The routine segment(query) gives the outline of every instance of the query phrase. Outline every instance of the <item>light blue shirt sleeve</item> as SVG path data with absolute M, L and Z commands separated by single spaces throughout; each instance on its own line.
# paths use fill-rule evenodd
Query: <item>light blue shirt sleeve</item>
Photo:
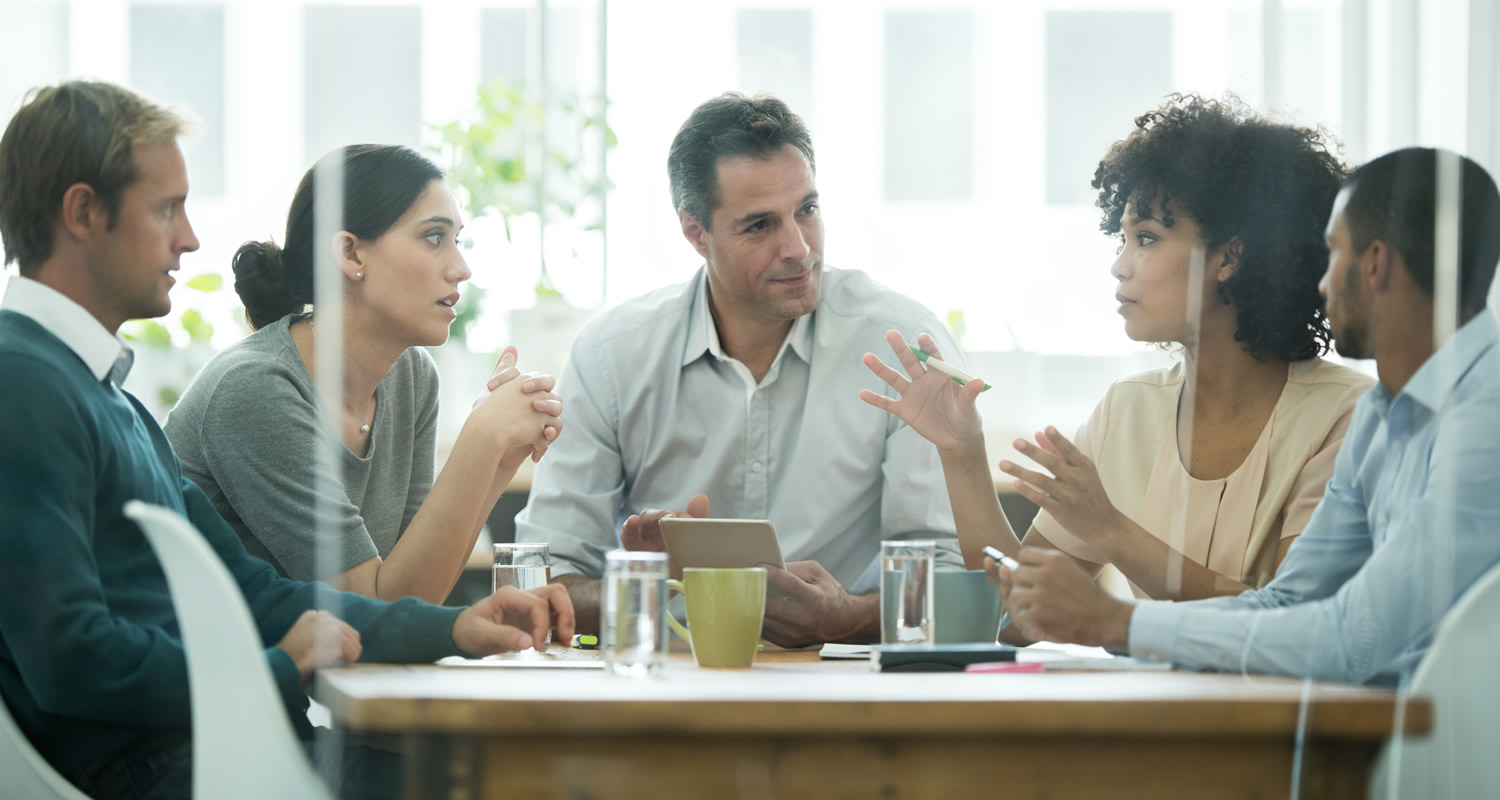
M 1292 548 L 1276 579 L 1262 590 L 1210 601 L 1137 604 L 1130 624 L 1130 652 L 1135 657 L 1170 660 L 1186 668 L 1269 673 L 1348 683 L 1389 683 L 1421 660 L 1443 616 L 1466 588 L 1500 560 L 1500 395 L 1487 389 L 1438 413 L 1414 434 L 1364 436 L 1362 441 L 1346 442 L 1325 498 Z M 1379 427 L 1372 404 L 1361 403 L 1366 427 Z
M 626 493 L 626 476 L 619 443 L 617 394 L 612 387 L 612 372 L 597 365 L 586 340 L 576 345 L 559 378 L 558 391 L 566 396 L 565 432 L 548 450 L 534 472 L 528 504 L 516 518 L 518 541 L 536 541 L 548 543 L 553 577 L 570 574 L 600 578 L 605 554 L 618 546 L 617 517 Z

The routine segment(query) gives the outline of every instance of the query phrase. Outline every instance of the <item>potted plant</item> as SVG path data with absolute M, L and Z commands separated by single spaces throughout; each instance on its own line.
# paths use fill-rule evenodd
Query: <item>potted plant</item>
M 611 149 L 618 141 L 604 119 L 607 103 L 602 97 L 550 91 L 528 91 L 499 80 L 479 87 L 476 105 L 459 119 L 434 127 L 440 142 L 436 149 L 471 223 L 470 245 L 485 235 L 484 220 L 498 218 L 506 243 L 512 242 L 518 224 L 534 232 L 536 280 L 533 306 L 510 311 L 510 341 L 519 348 L 529 369 L 559 370 L 574 336 L 591 312 L 566 301 L 549 268 L 549 244 L 569 244 L 575 258 L 580 237 L 602 236 L 602 202 L 611 184 L 601 175 L 596 151 L 591 161 L 588 143 Z M 459 310 L 475 308 L 479 299 L 473 287 L 465 291 Z
M 213 354 L 212 339 L 216 328 L 195 305 L 179 298 L 169 315 L 158 320 L 146 319 L 128 321 L 121 332 L 136 352 L 136 362 L 126 382 L 130 391 L 142 400 L 159 420 L 163 420 L 196 374 Z M 183 286 L 198 293 L 211 294 L 222 290 L 223 277 L 216 273 L 202 273 L 187 281 Z

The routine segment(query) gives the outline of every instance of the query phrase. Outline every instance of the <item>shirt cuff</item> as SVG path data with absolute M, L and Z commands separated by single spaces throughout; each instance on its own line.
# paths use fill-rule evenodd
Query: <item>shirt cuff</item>
M 598 576 L 589 575 L 583 569 L 571 562 L 563 559 L 553 558 L 550 567 L 550 580 L 555 581 L 557 578 L 568 575 L 577 575 L 586 578 L 597 579 Z
M 1129 654 L 1136 659 L 1148 661 L 1172 661 L 1176 648 L 1176 632 L 1184 609 L 1176 603 L 1161 601 L 1142 601 L 1135 604 L 1129 627 Z

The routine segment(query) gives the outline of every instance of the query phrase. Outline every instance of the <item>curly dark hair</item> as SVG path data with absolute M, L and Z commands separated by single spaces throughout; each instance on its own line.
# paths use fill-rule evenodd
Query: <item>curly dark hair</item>
M 1174 93 L 1159 107 L 1137 117 L 1131 135 L 1113 144 L 1100 162 L 1091 185 L 1097 190 L 1103 233 L 1119 236 L 1127 202 L 1139 210 L 1159 209 L 1166 227 L 1174 225 L 1174 214 L 1186 214 L 1200 225 L 1206 248 L 1216 248 L 1237 237 L 1241 246 L 1234 275 L 1218 285 L 1219 298 L 1237 308 L 1236 338 L 1260 361 L 1269 355 L 1290 362 L 1318 357 L 1328 351 L 1332 335 L 1317 286 L 1329 259 L 1324 234 L 1333 202 L 1348 171 L 1335 153 L 1341 146 L 1327 130 L 1275 122 L 1257 115 L 1232 93 L 1218 99 Z

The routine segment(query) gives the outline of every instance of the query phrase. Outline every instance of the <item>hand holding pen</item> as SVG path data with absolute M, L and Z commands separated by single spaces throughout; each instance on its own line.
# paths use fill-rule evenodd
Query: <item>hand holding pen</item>
M 867 403 L 895 415 L 941 450 L 956 450 L 983 443 L 981 420 L 975 404 L 976 396 L 988 386 L 941 361 L 941 355 L 933 338 L 925 333 L 918 337 L 919 351 L 909 346 L 899 332 L 892 330 L 886 336 L 889 345 L 910 379 L 884 363 L 872 353 L 865 354 L 863 361 L 870 370 L 896 392 L 897 398 L 886 397 L 869 390 L 860 391 L 860 398 Z M 951 376 L 956 371 L 962 378 Z

